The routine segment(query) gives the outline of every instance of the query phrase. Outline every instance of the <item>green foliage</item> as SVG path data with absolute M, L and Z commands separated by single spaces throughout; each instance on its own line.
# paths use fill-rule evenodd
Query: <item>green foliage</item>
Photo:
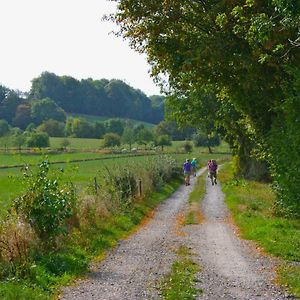
M 290 293 L 293 293 L 296 297 L 300 297 L 300 266 L 287 264 L 283 266 L 282 266 L 278 269 L 278 273 L 280 274 L 279 282 L 288 289 Z
M 60 146 L 64 149 L 66 149 L 68 145 L 69 146 L 70 145 L 70 141 L 66 138 L 65 138 L 61 140 Z
M 18 283 L 14 283 L 6 282 L 4 283 L 0 283 L 0 298 L 4 300 L 29 300 L 27 299 L 34 300 L 48 300 L 50 299 L 50 295 L 42 290 L 36 287 L 32 287 L 26 286 L 26 282 L 23 286 Z
M 289 261 L 300 262 L 300 223 L 299 219 L 278 217 L 274 212 L 274 206 L 276 202 L 276 198 L 269 185 L 260 183 L 253 181 L 241 181 L 233 180 L 232 174 L 230 169 L 230 165 L 226 165 L 219 174 L 219 178 L 224 184 L 224 190 L 226 197 L 226 201 L 233 215 L 235 221 L 239 227 L 244 238 L 254 240 L 266 251 L 287 261 L 287 265 L 289 265 Z M 293 268 L 293 272 L 288 275 L 280 272 L 280 282 L 289 282 L 289 286 L 290 290 L 299 293 L 299 268 Z
M 103 146 L 106 147 L 110 147 L 119 146 L 121 143 L 121 139 L 119 135 L 114 133 L 106 133 L 103 138 Z
M 156 146 L 160 146 L 162 151 L 164 150 L 164 146 L 170 146 L 172 144 L 171 137 L 167 135 L 159 135 L 155 137 L 155 141 L 154 142 Z
M 125 127 L 125 128 L 122 135 L 121 139 L 123 144 L 128 144 L 129 146 L 130 152 L 131 150 L 131 145 L 135 142 L 136 138 L 135 133 L 133 129 L 129 127 Z
M 221 142 L 219 135 L 215 134 L 207 135 L 202 132 L 198 131 L 197 133 L 192 136 L 194 144 L 196 147 L 203 146 L 210 148 L 215 146 L 219 146 Z
M 32 121 L 31 114 L 31 105 L 28 103 L 22 103 L 16 107 L 15 115 L 12 121 L 13 125 L 20 128 L 24 130 Z
M 146 0 L 118 1 L 118 3 L 117 12 L 110 18 L 120 26 L 120 34 L 129 39 L 130 45 L 139 52 L 146 53 L 152 68 L 152 75 L 163 85 L 167 75 L 171 97 L 169 110 L 173 118 L 182 123 L 202 126 L 206 128 L 205 133 L 210 134 L 212 126 L 218 129 L 239 158 L 239 171 L 242 176 L 261 178 L 266 176 L 266 164 L 272 167 L 272 175 L 276 182 L 278 194 L 282 202 L 286 202 L 291 211 L 297 214 L 299 199 L 295 195 L 300 194 L 299 175 L 293 172 L 293 184 L 288 184 L 290 176 L 282 162 L 285 159 L 283 145 L 289 145 L 292 153 L 299 152 L 299 140 L 291 142 L 292 123 L 288 120 L 290 115 L 300 115 L 300 110 L 298 105 L 288 107 L 292 98 L 299 104 L 299 71 L 300 67 L 299 36 L 299 17 L 300 9 L 299 2 L 278 0 L 263 2 L 249 0 L 242 3 L 234 2 L 221 2 L 217 5 L 212 1 L 175 1 L 150 2 Z M 299 123 L 294 119 L 293 133 L 299 131 Z M 277 144 L 282 144 L 279 152 L 277 152 Z
M 40 148 L 45 147 L 49 147 L 50 145 L 49 135 L 45 132 L 41 132 L 33 131 L 30 135 L 28 139 L 27 138 L 27 143 L 28 147 L 36 147 Z
M 40 125 L 37 128 L 38 131 L 46 132 L 49 136 L 54 137 L 62 137 L 64 136 L 65 124 L 56 120 L 50 119 L 49 119 L 45 121 Z
M 35 124 L 41 124 L 43 121 L 51 119 L 63 122 L 67 119 L 65 113 L 62 108 L 59 107 L 52 99 L 48 98 L 44 98 L 44 99 L 32 102 L 31 107 L 31 116 Z
M 63 233 L 66 233 L 66 220 L 72 216 L 76 200 L 76 194 L 73 186 L 65 184 L 63 185 L 59 183 L 58 174 L 52 175 L 49 174 L 49 162 L 46 160 L 40 164 L 36 173 L 31 173 L 28 168 L 24 174 L 24 179 L 25 183 L 28 187 L 26 193 L 16 199 L 14 205 L 18 213 L 24 216 L 25 220 L 32 225 L 33 229 L 41 240 L 46 246 L 53 245 L 57 236 Z
M 192 151 L 193 147 L 191 143 L 187 141 L 182 145 L 184 146 L 182 146 L 184 150 L 186 153 L 190 153 Z
M 6 135 L 9 131 L 9 126 L 7 122 L 8 121 L 2 120 L 0 120 L 0 137 Z
M 142 128 L 142 129 L 137 131 L 136 136 L 136 142 L 139 144 L 145 145 L 146 146 L 149 142 L 153 141 L 154 137 L 152 131 L 146 128 Z
M 249 239 L 253 239 L 259 242 L 268 252 L 286 259 L 296 261 L 300 261 L 299 243 L 300 239 L 299 222 L 295 219 L 287 219 L 275 216 L 273 211 L 276 198 L 267 184 L 258 183 L 254 181 L 238 180 L 233 179 L 228 173 L 228 166 L 225 171 L 220 172 L 220 180 L 225 180 L 225 185 L 224 189 L 226 196 L 226 200 L 233 213 L 235 219 L 245 237 Z M 226 172 L 224 175 L 222 172 Z
M 115 119 L 111 119 L 105 122 L 106 133 L 107 132 L 114 133 L 119 135 L 120 137 L 123 133 L 124 129 L 124 123 L 120 120 Z
M 77 80 L 69 76 L 58 76 L 52 73 L 44 72 L 38 77 L 33 79 L 29 97 L 30 101 L 48 98 L 53 99 L 58 106 L 68 113 L 92 115 L 110 117 L 115 117 L 128 118 L 157 123 L 163 119 L 163 104 L 161 99 L 159 106 L 155 100 L 152 108 L 152 101 L 142 92 L 133 88 L 122 81 L 113 79 L 111 80 L 104 79 L 98 80 L 87 79 Z

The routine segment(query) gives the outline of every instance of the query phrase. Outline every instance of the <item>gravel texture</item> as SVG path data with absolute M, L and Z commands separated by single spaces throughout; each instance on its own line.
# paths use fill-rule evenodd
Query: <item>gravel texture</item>
M 272 283 L 274 275 L 273 271 L 275 264 L 271 259 L 259 253 L 250 242 L 239 239 L 229 219 L 228 211 L 224 203 L 224 198 L 219 185 L 212 186 L 208 179 L 206 183 L 207 191 L 202 206 L 204 220 L 201 224 L 180 227 L 180 221 L 188 206 L 187 202 L 189 194 L 192 190 L 196 180 L 192 178 L 190 186 L 182 186 L 156 209 L 154 216 L 145 226 L 125 240 L 120 241 L 117 247 L 111 251 L 103 261 L 90 273 L 86 279 L 77 281 L 75 286 L 64 287 L 60 299 L 83 299 L 88 300 L 97 299 L 101 300 L 116 299 L 159 299 L 159 293 L 157 285 L 164 275 L 168 273 L 175 258 L 174 250 L 181 245 L 187 245 L 193 253 L 193 260 L 197 261 L 202 269 L 198 276 L 198 287 L 204 291 L 197 299 L 279 299 L 295 299 L 281 290 Z M 202 169 L 198 175 L 206 170 Z

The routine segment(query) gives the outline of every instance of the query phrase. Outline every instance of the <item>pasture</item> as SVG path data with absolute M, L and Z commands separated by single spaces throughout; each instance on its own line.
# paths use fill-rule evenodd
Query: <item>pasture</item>
M 103 178 L 108 170 L 129 166 L 133 164 L 142 162 L 146 164 L 148 160 L 154 160 L 159 163 L 159 152 L 154 155 L 139 153 L 141 155 L 128 157 L 127 155 L 87 151 L 86 145 L 89 145 L 90 150 L 96 150 L 98 140 L 94 139 L 74 139 L 74 144 L 82 151 L 66 152 L 51 152 L 47 153 L 47 150 L 24 153 L 20 153 L 16 150 L 4 153 L 0 153 L 0 198 L 1 212 L 5 211 L 10 205 L 13 199 L 20 195 L 26 187 L 22 185 L 22 181 L 23 171 L 22 166 L 29 165 L 35 166 L 44 159 L 48 159 L 52 165 L 52 169 L 64 169 L 64 178 L 74 183 L 79 192 L 84 192 L 88 187 L 92 185 L 95 177 L 100 185 L 103 184 Z M 192 153 L 179 153 L 181 147 L 184 142 L 173 142 L 172 146 L 165 147 L 164 153 L 171 155 L 181 165 L 186 158 L 198 157 L 199 167 L 205 166 L 208 159 L 213 158 L 218 160 L 229 158 L 228 149 L 225 143 L 215 149 L 215 153 L 209 154 L 207 148 L 193 148 Z M 60 138 L 51 138 L 51 142 L 56 141 Z

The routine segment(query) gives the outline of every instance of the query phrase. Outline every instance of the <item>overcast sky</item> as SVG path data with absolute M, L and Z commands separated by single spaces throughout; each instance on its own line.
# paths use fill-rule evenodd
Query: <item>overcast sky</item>
M 115 26 L 108 22 L 100 21 L 103 14 L 114 11 L 115 4 L 105 0 L 0 0 L 0 84 L 4 85 L 11 89 L 18 89 L 22 91 L 28 91 L 31 85 L 31 80 L 39 75 L 44 71 L 52 72 L 58 75 L 68 75 L 78 79 L 87 78 L 100 79 L 104 78 L 109 79 L 121 79 L 135 88 L 139 88 L 148 95 L 159 94 L 159 89 L 153 82 L 148 73 L 149 69 L 146 58 L 130 49 L 127 42 L 109 33 Z

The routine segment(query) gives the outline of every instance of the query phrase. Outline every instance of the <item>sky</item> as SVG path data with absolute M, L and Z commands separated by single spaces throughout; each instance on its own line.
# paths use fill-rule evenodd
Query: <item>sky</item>
M 37 77 L 44 71 L 52 72 L 59 76 L 66 75 L 71 76 L 79 80 L 84 78 L 103 79 L 120 79 L 135 88 L 141 90 L 148 96 L 161 93 L 159 87 L 154 84 L 149 74 L 149 66 L 146 61 L 146 56 L 137 53 L 128 46 L 128 42 L 109 33 L 116 28 L 114 24 L 100 20 L 102 16 L 115 10 L 115 3 L 104 0 L 0 0 L 0 83 L 11 89 L 17 89 L 25 92 L 30 89 L 32 79 Z

